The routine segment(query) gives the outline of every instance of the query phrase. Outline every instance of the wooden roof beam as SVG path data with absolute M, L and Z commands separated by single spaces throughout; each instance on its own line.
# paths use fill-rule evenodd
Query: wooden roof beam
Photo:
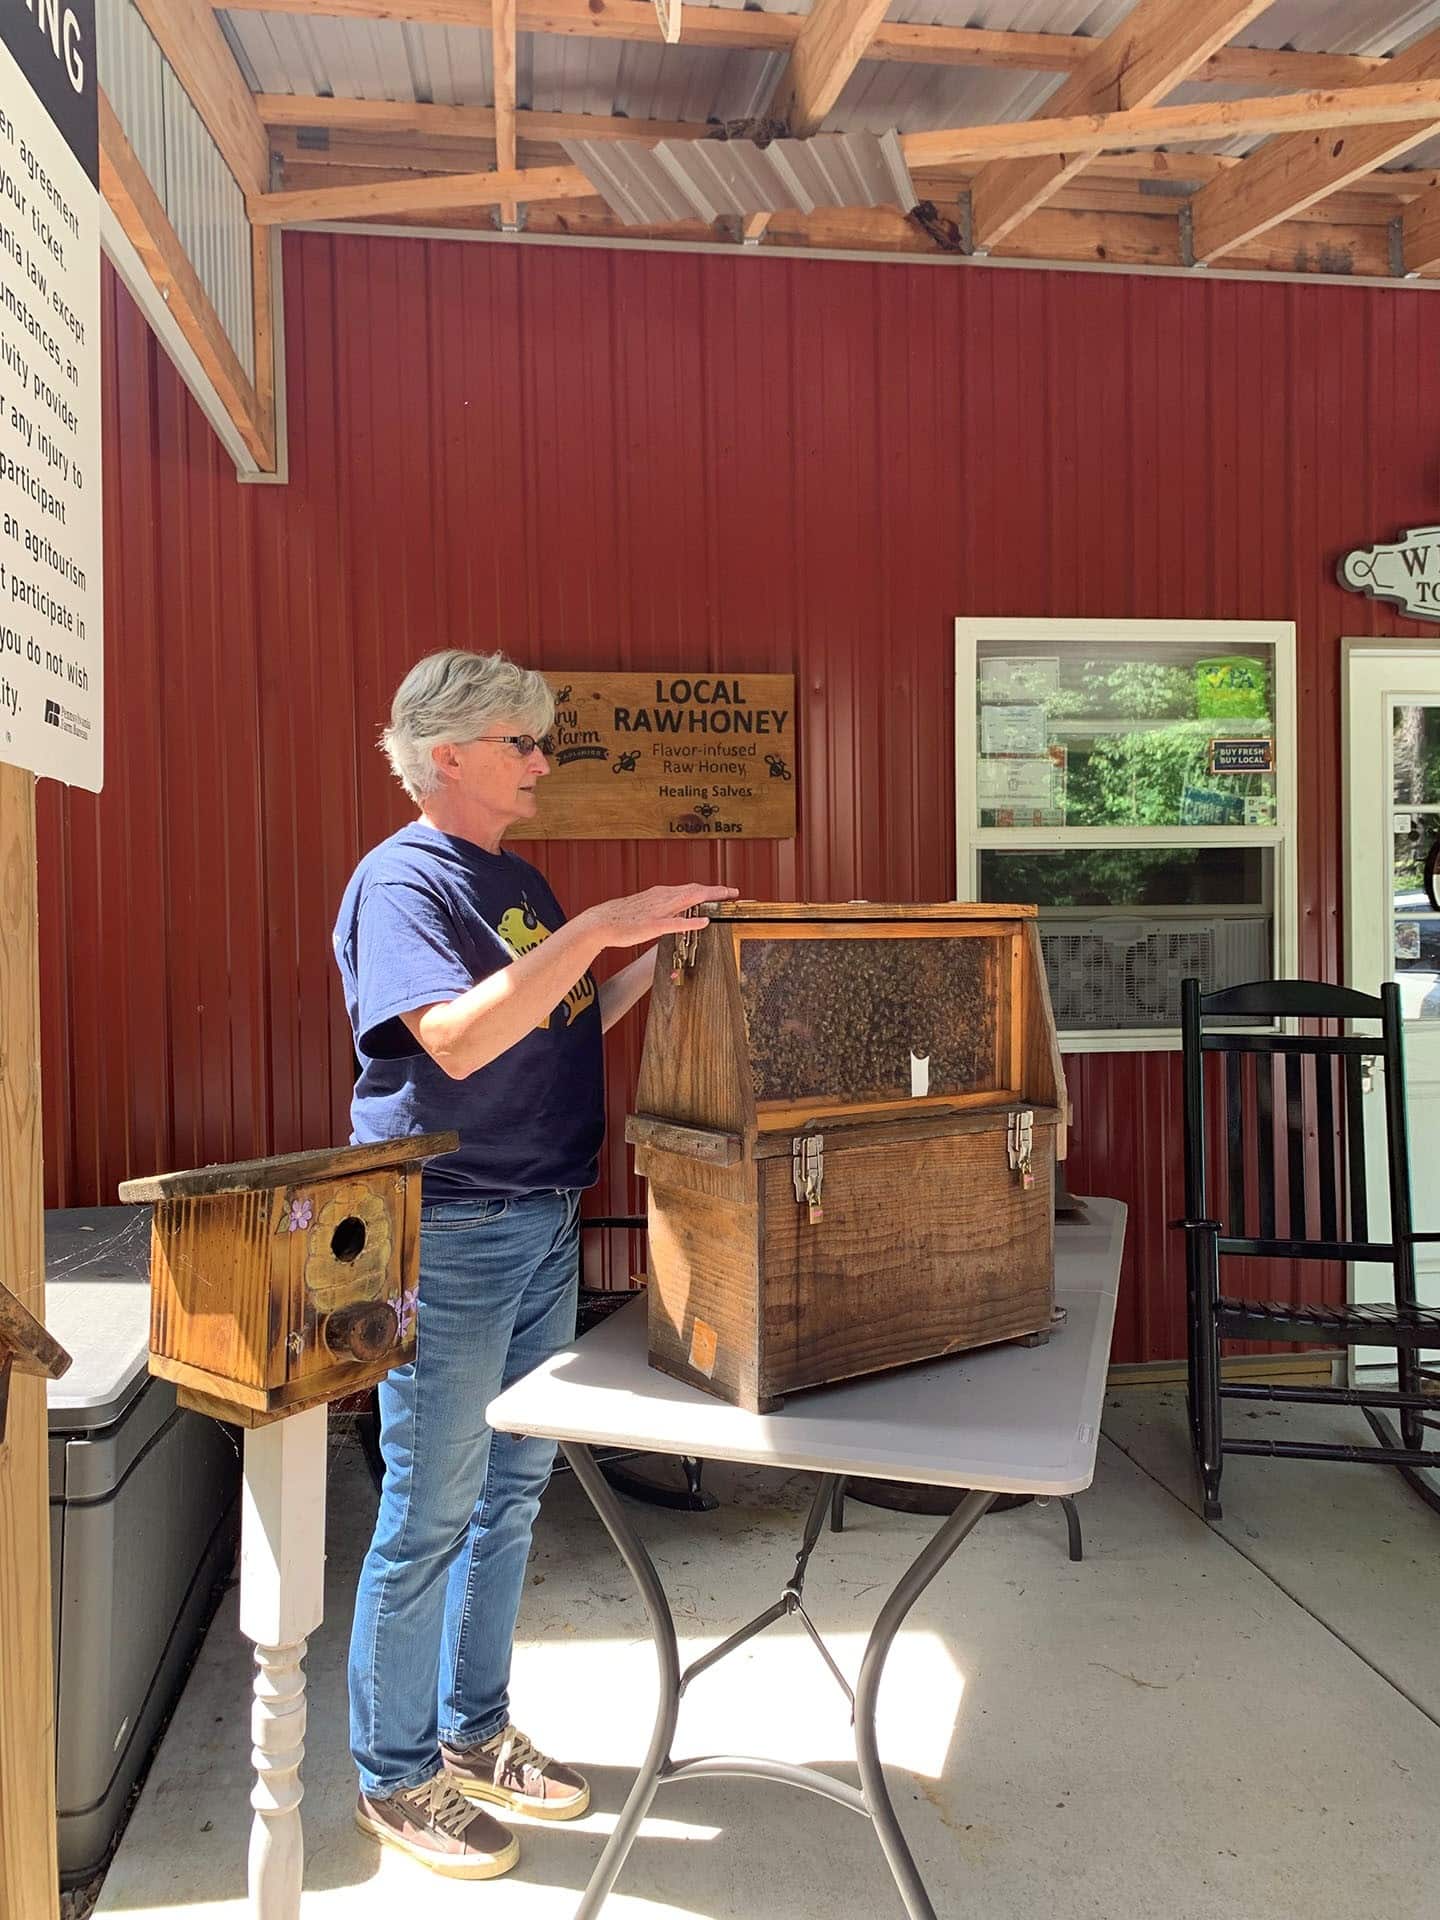
M 244 194 L 264 192 L 269 182 L 268 148 L 264 128 L 248 86 L 207 0 L 134 0 L 138 10 L 206 126 Z
M 1324 129 L 1331 141 L 1357 138 L 1355 130 L 1379 129 L 1390 136 L 1401 122 L 1408 137 L 1415 116 L 1425 114 L 1425 132 L 1435 132 L 1440 121 L 1440 82 L 1440 78 L 1243 100 L 1205 102 L 902 134 L 901 148 L 912 170 L 1014 158 L 1091 155 L 1101 152 L 1305 129 Z M 1211 185 L 1226 186 L 1251 163 L 1247 162 Z M 1181 166 L 1190 156 L 1172 156 Z
M 1440 266 L 1440 190 L 1432 189 L 1409 203 L 1403 211 L 1401 228 L 1404 270 L 1407 276 L 1415 277 L 1433 275 Z
M 1113 32 L 1097 42 L 1090 57 L 1073 71 L 1044 106 L 1046 119 L 1152 107 L 1266 8 L 1270 0 L 1142 0 Z M 984 252 L 1003 242 L 1020 223 L 1085 168 L 1088 154 L 1058 150 L 1036 158 L 997 163 L 981 170 L 972 183 L 972 235 L 974 248 Z
M 865 54 L 887 10 L 889 0 L 813 0 L 775 89 L 770 106 L 771 116 L 786 123 L 794 137 L 815 134 L 837 102 L 844 87 Z
M 1414 121 L 1365 124 L 1334 122 L 1339 131 L 1293 132 L 1267 143 L 1224 177 L 1207 185 L 1191 202 L 1190 249 L 1194 264 L 1204 265 L 1240 247 L 1318 201 L 1388 163 L 1433 135 L 1435 120 L 1418 117 Z M 1440 79 L 1440 34 L 1437 30 L 1386 64 L 1386 82 L 1392 85 L 1423 85 Z M 1343 89 L 1338 99 L 1364 89 Z
M 433 176 L 349 186 L 276 192 L 258 196 L 247 204 L 251 220 L 257 225 L 290 225 L 356 219 L 379 221 L 392 217 L 526 203 L 593 199 L 595 191 L 582 170 L 568 165 L 549 168 L 517 168 L 501 171 Z
M 476 157 L 476 149 L 495 144 L 495 117 L 493 108 L 399 101 L 382 101 L 294 95 L 258 95 L 255 100 L 274 149 L 283 149 L 288 160 L 324 166 L 328 159 L 347 166 L 385 166 L 391 170 L 473 172 L 488 166 L 492 156 Z M 567 139 L 629 139 L 653 145 L 661 140 L 703 138 L 713 133 L 712 124 L 519 109 L 516 116 L 519 146 L 535 151 Z M 1086 172 L 1106 179 L 1154 182 L 1152 191 L 1173 193 L 1177 201 L 1244 163 L 1234 156 L 1179 151 L 1145 150 L 1093 155 Z M 1353 183 L 1350 191 L 1394 201 L 1414 199 L 1440 186 L 1440 174 L 1433 170 L 1373 174 Z M 340 136 L 334 150 L 303 150 L 293 144 L 295 131 Z M 346 137 L 369 138 L 375 145 L 360 155 Z M 970 184 L 968 172 L 949 182 L 957 192 Z M 558 164 L 560 155 L 546 154 L 546 164 Z
M 261 471 L 273 472 L 276 464 L 273 407 L 267 411 L 234 351 L 213 306 L 103 91 L 99 96 L 100 189 L 157 287 Z M 266 368 L 261 376 L 273 400 L 272 372 Z M 266 325 L 269 321 L 268 284 L 264 294 Z
M 409 101 L 365 100 L 299 95 L 256 95 L 256 104 L 266 129 L 304 129 L 388 137 L 412 135 L 423 141 L 479 141 L 498 144 L 496 108 Z M 530 142 L 556 142 L 566 139 L 628 139 L 654 144 L 662 140 L 705 137 L 715 131 L 709 122 L 647 120 L 638 118 L 516 109 L 517 139 Z
M 1076 155 L 1302 128 L 1327 129 L 1330 142 L 1357 137 L 1345 131 L 1412 121 L 1417 112 L 1427 114 L 1427 128 L 1440 124 L 1440 78 L 1335 91 L 1143 109 L 907 134 L 900 143 L 912 172 L 998 159 Z M 248 201 L 249 217 L 260 226 L 361 218 L 378 219 L 523 202 L 585 200 L 595 194 L 585 174 L 573 165 L 464 173 L 263 194 Z M 1227 174 L 1212 184 L 1225 186 L 1233 175 Z
M 496 170 L 514 172 L 518 168 L 516 113 L 517 59 L 517 0 L 492 0 L 492 58 Z M 513 201 L 502 201 L 497 209 L 501 227 L 512 229 L 518 224 L 518 204 Z
M 1098 43 L 1094 37 L 882 22 L 863 58 L 932 65 L 994 67 L 1013 71 L 1073 73 L 1093 56 Z M 1361 84 L 1380 75 L 1391 62 L 1376 57 L 1221 46 L 1188 77 L 1193 80 L 1280 90 Z M 652 0 L 519 0 L 518 31 L 622 39 L 664 44 Z M 244 0 L 239 10 L 371 20 L 386 19 L 484 29 L 492 25 L 490 0 Z M 692 8 L 684 17 L 683 46 L 789 52 L 800 34 L 805 16 L 711 6 Z M 218 9 L 226 0 L 209 0 Z

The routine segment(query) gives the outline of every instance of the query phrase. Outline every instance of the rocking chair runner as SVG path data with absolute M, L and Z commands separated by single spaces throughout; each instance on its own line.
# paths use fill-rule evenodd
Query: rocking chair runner
M 1426 1448 L 1427 1433 L 1440 1433 L 1440 1372 L 1421 1363 L 1423 1349 L 1440 1347 L 1440 1309 L 1416 1300 L 1415 1247 L 1440 1241 L 1440 1234 L 1413 1232 L 1400 999 L 1394 982 L 1383 985 L 1380 998 L 1310 981 L 1255 982 L 1202 996 L 1198 979 L 1182 982 L 1186 1219 L 1187 1269 L 1189 1418 L 1207 1519 L 1219 1519 L 1223 1456 L 1228 1453 L 1392 1465 L 1440 1513 L 1440 1496 L 1420 1470 L 1440 1471 L 1440 1444 Z M 1397 1351 L 1397 1388 L 1287 1387 L 1222 1381 L 1220 1343 L 1227 1338 L 1280 1341 L 1328 1347 L 1383 1346 Z M 1390 1266 L 1394 1276 L 1394 1304 L 1329 1307 L 1221 1294 L 1221 1259 L 1359 1261 Z M 1353 1406 L 1362 1411 L 1377 1437 L 1376 1445 L 1226 1438 L 1221 1411 L 1226 1400 Z M 1366 1180 L 1362 1078 L 1365 1060 L 1383 1058 L 1390 1217 L 1388 1238 L 1373 1240 Z M 1206 1160 L 1206 1053 L 1224 1055 L 1226 1174 L 1212 1195 Z M 1291 1019 L 1380 1022 L 1380 1035 L 1259 1033 L 1238 1031 L 1235 1022 Z M 1287 1235 L 1277 1233 L 1276 1111 L 1277 1056 L 1283 1059 Z M 1307 1105 L 1317 1141 L 1314 1207 L 1307 1170 Z M 1341 1182 L 1341 1167 L 1348 1172 L 1348 1218 Z M 1398 1436 L 1388 1415 L 1399 1414 Z

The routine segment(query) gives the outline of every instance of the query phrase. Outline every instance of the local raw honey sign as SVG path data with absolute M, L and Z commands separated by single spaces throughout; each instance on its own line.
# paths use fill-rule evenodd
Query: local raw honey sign
M 537 787 L 538 816 L 522 830 L 526 839 L 789 838 L 795 833 L 796 752 L 793 675 L 661 673 L 546 674 L 556 697 L 549 776 Z

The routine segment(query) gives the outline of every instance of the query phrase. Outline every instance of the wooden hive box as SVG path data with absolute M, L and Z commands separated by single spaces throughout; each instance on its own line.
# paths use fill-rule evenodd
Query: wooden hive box
M 372 1385 L 413 1356 L 423 1163 L 458 1146 L 454 1133 L 413 1137 L 134 1180 L 120 1186 L 122 1201 L 152 1203 L 150 1371 L 177 1384 L 179 1401 L 250 1428 Z
M 1053 1307 L 1053 1197 L 1056 1157 L 1064 1154 L 1065 1088 L 1032 906 L 812 906 L 727 902 L 659 956 L 633 1117 L 626 1123 L 638 1173 L 649 1182 L 649 1358 L 660 1369 L 748 1410 L 771 1411 L 785 1393 L 997 1341 L 1049 1334 Z

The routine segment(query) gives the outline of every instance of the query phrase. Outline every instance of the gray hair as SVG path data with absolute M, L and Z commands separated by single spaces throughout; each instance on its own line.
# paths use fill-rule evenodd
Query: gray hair
M 501 653 L 483 654 L 453 648 L 423 657 L 406 674 L 393 699 L 390 723 L 379 741 L 399 782 L 418 805 L 440 784 L 430 750 L 437 745 L 473 741 L 498 723 L 540 736 L 548 732 L 554 716 L 554 696 L 541 674 L 518 666 Z

